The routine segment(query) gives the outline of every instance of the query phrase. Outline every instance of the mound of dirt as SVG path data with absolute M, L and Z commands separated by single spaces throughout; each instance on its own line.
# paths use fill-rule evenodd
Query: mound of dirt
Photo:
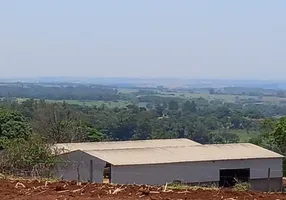
M 262 199 L 267 200 L 286 200 L 286 194 L 278 193 L 241 192 L 237 192 L 229 190 L 205 190 L 200 188 L 195 190 L 191 189 L 185 190 L 169 190 L 164 187 L 157 187 L 142 185 L 118 185 L 96 184 L 69 182 L 49 182 L 14 180 L 0 180 L 0 200 L 7 200 L 15 199 L 20 200 L 56 200 L 54 199 L 63 200 L 88 200 L 92 199 L 111 200 L 154 200 L 204 200 L 255 200 L 253 199 L 260 200 Z

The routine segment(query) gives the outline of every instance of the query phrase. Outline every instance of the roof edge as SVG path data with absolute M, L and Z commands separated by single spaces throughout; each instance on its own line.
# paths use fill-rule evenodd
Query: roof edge
M 276 157 L 272 157 L 256 158 L 251 158 L 235 159 L 226 159 L 210 160 L 193 161 L 178 161 L 170 162 L 154 163 L 147 163 L 139 164 L 141 163 L 135 164 L 113 164 L 109 162 L 104 160 L 104 161 L 109 163 L 113 165 L 114 166 L 130 166 L 147 165 L 154 165 L 171 164 L 175 164 L 186 163 L 190 163 L 207 162 L 213 162 L 226 161 L 230 161 L 247 160 L 262 160 L 273 159 L 282 159 L 286 157 L 284 156 L 278 157 L 278 156 Z M 101 159 L 102 161 L 102 158 L 98 158 Z

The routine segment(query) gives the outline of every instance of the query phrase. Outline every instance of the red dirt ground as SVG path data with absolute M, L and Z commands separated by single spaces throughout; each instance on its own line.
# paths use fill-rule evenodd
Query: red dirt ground
M 268 200 L 286 200 L 286 194 L 278 193 L 271 193 L 241 192 L 237 192 L 229 190 L 205 190 L 201 189 L 195 190 L 176 190 L 164 191 L 164 187 L 139 186 L 137 185 L 118 185 L 96 184 L 92 184 L 84 183 L 78 184 L 75 182 L 58 182 L 54 183 L 35 181 L 0 180 L 0 200 L 7 200 L 15 199 L 20 200 L 71 200 L 87 200 L 91 199 L 114 200 L 138 200 L 136 199 L 145 200 L 205 200 L 259 200 L 263 199 Z

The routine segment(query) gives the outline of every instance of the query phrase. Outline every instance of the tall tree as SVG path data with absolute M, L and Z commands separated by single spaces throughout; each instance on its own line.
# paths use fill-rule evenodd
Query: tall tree
M 0 139 L 8 139 L 21 138 L 25 139 L 29 137 L 31 134 L 32 130 L 30 126 L 26 120 L 20 113 L 6 109 L 2 108 L 0 108 Z
M 177 101 L 173 100 L 172 100 L 170 101 L 169 101 L 168 105 L 169 109 L 175 111 L 179 109 L 179 103 Z
M 76 116 L 76 113 L 72 111 L 68 108 L 66 104 L 49 104 L 42 101 L 41 107 L 36 111 L 33 122 L 33 127 L 35 132 L 40 134 L 45 137 L 51 142 L 79 142 L 85 140 L 87 132 L 82 130 L 82 120 Z
M 188 99 L 183 105 L 182 108 L 183 112 L 188 113 L 196 113 L 197 111 L 197 106 L 195 102 L 194 101 L 190 102 Z
M 273 145 L 275 145 L 278 150 L 279 150 L 281 154 L 286 155 L 286 117 L 284 117 L 280 119 L 276 125 L 273 132 L 272 131 L 271 135 L 270 135 L 272 139 Z
M 215 89 L 214 88 L 210 88 L 209 90 L 209 94 L 215 94 Z

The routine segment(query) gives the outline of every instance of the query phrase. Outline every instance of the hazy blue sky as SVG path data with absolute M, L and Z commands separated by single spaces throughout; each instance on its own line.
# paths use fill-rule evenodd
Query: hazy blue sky
M 19 76 L 148 76 L 180 76 L 194 78 L 225 78 L 286 79 L 286 0 L 238 0 L 234 1 L 226 0 L 198 0 L 194 1 L 188 0 L 144 0 L 140 1 L 114 0 L 59 0 L 1 0 L 0 5 L 0 77 Z

